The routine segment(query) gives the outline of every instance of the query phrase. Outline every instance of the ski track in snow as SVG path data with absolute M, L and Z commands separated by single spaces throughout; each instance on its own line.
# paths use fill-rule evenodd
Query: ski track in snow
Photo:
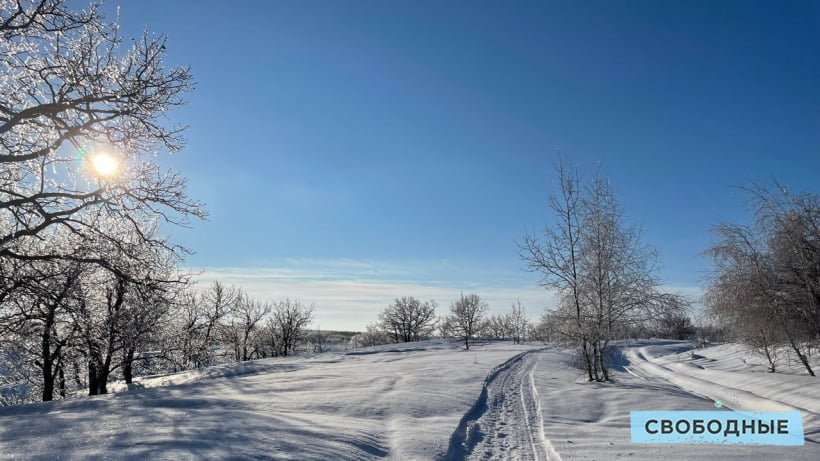
M 486 379 L 481 395 L 471 411 L 466 414 L 451 440 L 451 444 L 446 459 L 488 460 L 509 459 L 532 461 L 560 461 L 560 457 L 545 436 L 537 390 L 535 384 L 534 373 L 541 359 L 539 351 L 519 354 L 495 369 Z
M 649 348 L 658 346 L 644 347 L 627 349 L 625 355 L 631 364 L 623 368 L 630 374 L 651 383 L 670 383 L 694 395 L 722 401 L 725 409 L 745 411 L 801 411 L 806 429 L 806 441 L 812 443 L 820 443 L 815 436 L 809 435 L 816 432 L 816 428 L 820 423 L 820 414 L 814 409 L 807 408 L 786 398 L 776 399 L 771 396 L 760 395 L 753 386 L 746 386 L 735 378 L 730 377 L 718 382 L 719 372 L 700 369 L 684 363 L 665 363 L 661 358 L 653 356 Z M 733 375 L 729 371 L 724 375 Z

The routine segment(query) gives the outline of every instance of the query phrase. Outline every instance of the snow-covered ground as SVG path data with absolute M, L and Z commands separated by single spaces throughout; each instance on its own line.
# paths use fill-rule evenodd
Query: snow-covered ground
M 307 358 L 272 359 L 142 380 L 143 389 L 89 398 L 0 409 L 0 459 L 269 459 L 324 460 L 392 458 L 401 459 L 433 459 L 447 450 L 451 434 L 479 396 L 485 378 L 497 365 L 534 346 L 515 346 L 508 343 L 480 346 L 466 353 L 457 343 L 429 342 L 342 353 L 322 354 Z
M 820 380 L 802 376 L 701 369 L 697 362 L 702 354 L 721 354 L 720 350 L 699 349 L 692 351 L 689 343 L 678 341 L 637 341 L 624 348 L 624 358 L 614 384 L 592 384 L 584 382 L 584 375 L 568 366 L 556 366 L 563 360 L 569 360 L 563 352 L 549 352 L 541 358 L 552 366 L 540 365 L 535 374 L 544 424 L 544 434 L 563 460 L 657 460 L 664 459 L 687 460 L 820 460 L 820 445 L 816 441 L 819 429 L 817 415 L 820 410 Z M 737 445 L 663 445 L 631 443 L 629 419 L 629 411 L 669 410 L 716 411 L 715 400 L 720 400 L 724 405 L 721 410 L 781 411 L 799 407 L 803 415 L 806 444 L 800 447 Z
M 454 342 L 435 341 L 305 357 L 265 360 L 141 380 L 129 391 L 105 396 L 0 409 L 0 459 L 301 459 L 518 459 L 522 460 L 706 459 L 820 459 L 820 381 L 808 376 L 766 373 L 735 364 L 734 349 L 725 346 L 691 351 L 688 343 L 671 341 L 635 342 L 624 348 L 624 359 L 618 365 L 615 384 L 587 384 L 569 351 L 539 345 L 517 346 L 507 343 L 484 343 L 467 352 Z M 635 410 L 715 410 L 714 398 L 725 402 L 724 409 L 757 410 L 799 409 L 804 417 L 806 444 L 801 447 L 722 445 L 643 445 L 630 443 L 629 412 Z

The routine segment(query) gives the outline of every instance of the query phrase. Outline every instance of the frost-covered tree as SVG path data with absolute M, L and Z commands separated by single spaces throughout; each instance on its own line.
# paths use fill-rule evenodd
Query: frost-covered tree
M 349 342 L 349 346 L 354 349 L 375 346 L 388 343 L 389 341 L 388 335 L 380 329 L 378 325 L 372 324 L 368 324 L 364 332 L 358 333 L 352 337 Z
M 609 366 L 611 341 L 622 336 L 629 326 L 653 321 L 665 313 L 684 311 L 688 303 L 683 297 L 662 292 L 657 274 L 657 253 L 643 243 L 636 227 L 627 225 L 611 184 L 598 174 L 584 188 L 576 171 L 561 162 L 556 168 L 559 186 L 549 200 L 556 218 L 554 226 L 545 230 L 543 238 L 526 235 L 519 251 L 530 270 L 542 274 L 541 286 L 557 291 L 559 302 L 556 315 L 552 318 L 562 339 L 576 346 L 589 380 L 601 381 L 610 380 Z
M 188 68 L 169 68 L 164 64 L 166 37 L 146 33 L 139 39 L 125 43 L 115 22 L 106 21 L 96 4 L 77 12 L 64 0 L 0 0 L 0 257 L 27 260 L 66 259 L 103 265 L 112 264 L 93 245 L 62 247 L 32 245 L 56 227 L 72 233 L 77 240 L 101 242 L 109 237 L 94 222 L 101 215 L 115 217 L 135 234 L 142 235 L 142 223 L 157 216 L 172 222 L 185 222 L 191 216 L 204 216 L 202 209 L 185 194 L 185 180 L 173 172 L 163 171 L 152 155 L 162 150 L 177 152 L 183 147 L 182 128 L 167 123 L 168 110 L 183 103 L 182 95 L 193 87 Z
M 456 301 L 452 302 L 450 309 L 450 325 L 452 326 L 454 334 L 459 337 L 464 341 L 465 349 L 469 350 L 471 342 L 484 326 L 486 314 L 489 308 L 488 304 L 480 299 L 477 294 L 469 294 L 465 295 L 462 293 Z
M 527 340 L 527 335 L 530 328 L 530 323 L 524 307 L 518 299 L 516 302 L 512 304 L 511 311 L 505 315 L 506 323 L 508 326 L 511 338 L 517 345 Z
M 306 329 L 312 320 L 314 313 L 313 306 L 307 306 L 296 300 L 286 299 L 273 304 L 264 339 L 269 349 L 269 356 L 289 356 L 295 354 L 297 347 L 306 339 Z
M 28 377 L 27 384 L 44 401 L 53 400 L 57 389 L 64 395 L 66 391 L 65 379 L 68 351 L 75 343 L 79 331 L 73 320 L 72 315 L 77 304 L 81 277 L 86 270 L 81 264 L 58 261 L 39 261 L 32 263 L 28 262 L 15 264 L 16 272 L 13 277 L 20 282 L 14 296 L 7 298 L 0 306 L 0 336 L 5 344 L 2 351 L 13 351 L 17 359 L 15 367 L 32 367 L 32 371 L 21 374 Z
M 260 357 L 263 341 L 260 331 L 261 322 L 271 311 L 271 304 L 257 301 L 243 294 L 238 301 L 236 306 L 229 316 L 224 328 L 225 333 L 223 337 L 226 343 L 232 347 L 235 361 L 247 361 Z
M 511 329 L 509 323 L 509 319 L 507 315 L 493 314 L 486 319 L 483 330 L 484 334 L 488 337 L 494 339 L 499 339 L 504 340 L 511 336 Z
M 199 204 L 187 197 L 184 178 L 160 167 L 154 155 L 162 151 L 177 152 L 184 146 L 183 127 L 173 125 L 166 117 L 171 109 L 184 103 L 182 95 L 193 87 L 188 69 L 165 66 L 165 36 L 146 33 L 138 40 L 124 41 L 115 22 L 105 20 L 96 3 L 81 11 L 65 0 L 0 0 L 0 313 L 4 322 L 2 342 L 13 342 L 15 351 L 30 350 L 31 334 L 40 337 L 38 350 L 44 400 L 52 397 L 55 384 L 64 395 L 65 374 L 70 371 L 78 386 L 86 374 L 91 393 L 104 392 L 108 374 L 120 366 L 128 378 L 132 361 L 153 334 L 166 302 L 165 292 L 180 279 L 159 268 L 175 264 L 184 250 L 157 233 L 158 222 L 185 223 L 192 217 L 205 216 Z M 69 269 L 40 278 L 60 264 Z M 69 274 L 80 274 L 70 284 L 65 277 Z M 28 305 L 25 316 L 14 308 Z
M 558 293 L 562 315 L 553 317 L 561 333 L 561 339 L 577 345 L 589 380 L 594 380 L 594 375 L 590 351 L 591 347 L 581 289 L 581 281 L 583 276 L 581 272 L 582 226 L 583 213 L 582 206 L 582 187 L 578 172 L 562 160 L 556 166 L 556 172 L 558 185 L 549 196 L 549 205 L 555 218 L 555 225 L 544 229 L 543 237 L 526 234 L 523 241 L 519 246 L 519 253 L 530 271 L 540 273 L 542 277 L 540 284 L 544 288 L 554 290 Z
M 815 374 L 809 360 L 809 354 L 820 338 L 820 196 L 805 192 L 794 195 L 776 182 L 773 190 L 757 185 L 748 188 L 755 220 L 752 226 L 723 223 L 713 228 L 717 241 L 706 253 L 712 257 L 714 268 L 707 290 L 705 300 L 712 313 L 728 326 L 737 338 L 749 345 L 762 351 L 769 361 L 769 371 L 775 371 L 777 346 L 782 342 L 794 351 L 810 376 Z
M 218 281 L 214 281 L 200 292 L 188 292 L 180 295 L 179 301 L 172 304 L 171 320 L 164 333 L 163 356 L 171 362 L 174 370 L 195 369 L 217 364 L 216 351 L 222 343 L 233 345 L 236 334 L 232 329 L 229 319 L 237 310 L 239 306 L 245 299 L 244 293 L 238 288 L 225 285 Z
M 403 342 L 416 341 L 429 337 L 434 332 L 436 319 L 435 312 L 437 305 L 435 301 L 423 302 L 413 297 L 396 298 L 394 303 L 383 310 L 379 315 L 379 327 L 388 334 L 395 343 Z

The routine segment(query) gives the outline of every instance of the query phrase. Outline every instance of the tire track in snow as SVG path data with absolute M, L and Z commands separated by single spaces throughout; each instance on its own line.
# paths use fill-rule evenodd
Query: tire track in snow
M 534 379 L 534 372 L 540 360 L 540 351 L 520 353 L 491 372 L 486 379 L 479 399 L 470 411 L 465 415 L 451 439 L 448 452 L 443 459 L 450 460 L 485 460 L 508 459 L 540 461 L 561 461 L 559 456 L 545 436 L 543 428 L 540 405 Z
M 625 355 L 630 362 L 630 366 L 624 367 L 628 373 L 647 381 L 659 383 L 668 383 L 691 394 L 722 402 L 724 408 L 728 410 L 755 411 L 800 411 L 804 422 L 804 427 L 808 432 L 810 427 L 815 427 L 820 419 L 820 414 L 814 410 L 775 399 L 759 395 L 751 389 L 743 389 L 742 386 L 722 384 L 708 379 L 708 375 L 699 377 L 692 374 L 681 373 L 684 371 L 693 371 L 679 367 L 675 368 L 676 364 L 662 364 L 648 353 L 646 346 L 636 349 L 628 350 Z M 820 443 L 820 441 L 806 435 L 805 440 L 814 443 Z

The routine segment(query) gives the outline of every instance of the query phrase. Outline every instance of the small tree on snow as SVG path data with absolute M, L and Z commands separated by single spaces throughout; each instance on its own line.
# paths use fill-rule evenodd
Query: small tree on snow
M 510 335 L 515 343 L 519 344 L 526 341 L 529 327 L 529 321 L 526 315 L 525 309 L 518 299 L 515 304 L 513 302 L 511 312 L 505 315 L 505 324 L 508 326 Z
M 436 326 L 435 309 L 438 303 L 431 301 L 423 302 L 413 297 L 398 298 L 379 315 L 379 325 L 381 330 L 388 334 L 394 343 L 414 341 L 419 341 L 433 334 Z
M 482 301 L 478 295 L 474 294 L 465 295 L 462 293 L 459 298 L 451 304 L 450 311 L 450 323 L 453 333 L 463 339 L 465 344 L 465 349 L 469 350 L 471 338 L 482 329 L 488 308 L 487 303 Z

